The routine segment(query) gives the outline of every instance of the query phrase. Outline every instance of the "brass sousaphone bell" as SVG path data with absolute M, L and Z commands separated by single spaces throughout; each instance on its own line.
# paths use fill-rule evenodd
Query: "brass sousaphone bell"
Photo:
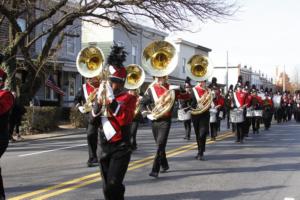
M 145 79 L 145 73 L 143 69 L 143 68 L 136 64 L 131 64 L 125 67 L 127 75 L 125 83 L 125 88 L 130 89 L 128 90 L 133 90 L 139 88 L 143 83 Z
M 98 76 L 101 74 L 102 69 L 104 62 L 104 55 L 101 49 L 98 48 L 94 46 L 89 46 L 91 47 L 86 47 L 81 50 L 78 54 L 76 62 L 77 69 L 79 73 L 83 76 L 87 78 L 90 78 Z
M 144 49 L 144 50 L 142 54 L 142 66 L 148 74 L 152 75 L 150 76 L 161 77 L 166 76 L 173 72 L 177 65 L 178 60 L 178 56 L 175 47 L 170 43 L 166 41 L 155 41 L 151 43 Z
M 187 76 L 188 76 L 193 80 L 198 81 L 202 81 L 207 80 L 211 77 L 213 70 L 213 66 L 209 59 L 205 56 L 200 54 L 195 54 L 197 55 L 194 55 L 189 59 L 187 64 L 186 69 Z
M 176 48 L 170 43 L 166 41 L 155 41 L 146 46 L 142 54 L 142 66 L 149 75 L 156 77 L 163 77 L 168 75 L 173 72 L 177 65 L 178 59 Z M 168 90 L 167 92 L 158 98 L 153 109 L 149 111 L 147 117 L 152 120 L 160 119 L 166 112 L 170 111 L 175 101 L 175 94 L 174 90 Z

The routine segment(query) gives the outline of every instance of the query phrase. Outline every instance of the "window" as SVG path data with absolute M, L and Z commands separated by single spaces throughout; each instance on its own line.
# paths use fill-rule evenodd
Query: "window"
M 75 54 L 75 37 L 67 37 L 67 53 L 73 55 Z
M 137 48 L 134 44 L 132 47 L 132 63 L 135 64 L 137 63 L 137 58 L 136 51 L 137 53 Z
M 186 62 L 186 58 L 182 58 L 182 72 L 185 73 L 185 68 Z
M 26 20 L 22 18 L 18 18 L 17 21 L 17 23 L 20 27 L 22 32 L 24 32 L 26 28 Z
M 69 97 L 75 97 L 75 87 L 76 89 L 75 84 L 75 78 L 71 77 L 70 76 L 69 83 Z
M 58 94 L 52 89 L 46 85 L 45 86 L 45 99 L 48 100 L 57 100 L 58 98 Z M 57 75 L 54 74 L 53 77 L 54 80 L 57 85 L 57 79 L 58 81 Z M 47 81 L 48 76 L 47 78 L 46 76 L 45 80 Z

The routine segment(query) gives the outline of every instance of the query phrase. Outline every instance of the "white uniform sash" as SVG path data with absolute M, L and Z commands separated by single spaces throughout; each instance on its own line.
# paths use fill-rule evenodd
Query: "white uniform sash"
M 239 103 L 238 99 L 236 95 L 236 92 L 233 92 L 234 99 L 237 107 L 238 108 L 242 107 L 241 106 L 240 101 Z
M 195 97 L 198 103 L 199 99 L 200 101 L 200 97 L 198 93 L 198 92 L 194 86 L 193 90 Z
M 89 95 L 88 94 L 87 90 L 86 86 L 87 88 L 86 84 L 83 84 L 83 88 L 84 96 L 87 102 L 87 100 Z

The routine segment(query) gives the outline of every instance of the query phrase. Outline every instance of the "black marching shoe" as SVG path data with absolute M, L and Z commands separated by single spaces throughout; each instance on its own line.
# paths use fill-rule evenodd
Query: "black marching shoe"
M 150 175 L 149 176 L 156 178 L 158 178 L 158 173 L 156 172 L 152 172 L 148 174 Z
M 132 145 L 131 148 L 132 152 L 133 151 L 137 150 L 137 145 Z
M 97 158 L 90 158 L 87 162 L 87 167 L 94 167 L 99 165 Z
M 166 173 L 169 169 L 168 165 L 167 167 L 163 167 L 161 171 L 161 173 Z
M 196 159 L 202 161 L 204 161 L 205 160 L 203 155 L 198 154 L 195 158 Z

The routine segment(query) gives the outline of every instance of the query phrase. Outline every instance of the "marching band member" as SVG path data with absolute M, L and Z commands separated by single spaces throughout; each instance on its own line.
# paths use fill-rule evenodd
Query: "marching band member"
M 209 125 L 210 113 L 208 108 L 207 110 L 200 114 L 192 114 L 192 120 L 196 137 L 196 139 L 198 147 L 198 152 L 195 158 L 198 160 L 204 161 L 204 155 L 206 143 L 206 138 L 209 133 Z M 198 105 L 198 101 L 207 91 L 208 93 L 208 89 L 206 86 L 206 80 L 202 81 L 199 81 L 197 85 L 193 88 L 192 98 L 192 102 L 191 107 L 194 109 L 196 109 Z
M 8 91 L 4 89 L 5 83 L 6 77 L 7 79 L 7 75 L 0 67 L 0 159 L 8 146 L 9 140 L 8 127 L 10 110 L 12 109 L 14 102 L 14 98 L 11 92 Z M 0 199 L 5 199 L 5 194 L 3 185 L 3 181 L 1 171 L 1 166 L 0 168 Z M 0 54 L 0 59 L 2 58 L 2 54 Z M 2 61 L 3 60 L 0 60 L 0 65 Z
M 233 96 L 233 85 L 230 85 L 229 89 L 225 96 L 225 104 L 224 108 L 225 107 L 227 122 L 227 129 L 230 129 L 230 123 L 231 125 L 230 118 L 230 110 L 234 107 Z M 232 132 L 235 132 L 235 127 L 233 123 L 232 126 Z
M 269 129 L 271 125 L 273 109 L 273 102 L 269 91 L 267 87 L 265 90 L 265 100 L 263 102 L 263 118 L 264 122 L 265 130 L 269 130 Z
M 210 126 L 211 140 L 215 141 L 216 139 L 217 134 L 218 130 L 218 125 L 220 121 L 219 114 L 221 112 L 224 105 L 224 100 L 221 95 L 220 92 L 220 90 L 217 84 L 217 80 L 214 76 L 212 79 L 212 83 L 209 86 L 209 87 L 213 92 L 214 95 L 213 100 L 211 105 L 211 109 L 213 109 L 217 111 L 216 113 L 210 112 L 210 115 L 214 114 L 215 116 L 216 114 L 216 120 L 215 122 L 211 122 L 210 120 Z
M 234 108 L 236 108 L 244 111 L 244 110 L 246 106 L 246 95 L 243 91 L 242 89 L 243 87 L 243 82 L 242 84 L 243 79 L 242 76 L 238 76 L 238 81 L 235 87 L 236 88 L 233 94 L 234 104 Z M 236 127 L 236 143 L 242 143 L 244 142 L 244 138 L 245 122 L 243 121 L 244 122 L 235 123 Z
M 245 135 L 243 136 L 248 137 L 251 124 L 252 118 L 253 117 L 252 114 L 253 114 L 252 109 L 251 103 L 252 97 L 250 94 L 249 87 L 250 85 L 249 81 L 246 81 L 245 86 L 243 89 L 244 93 L 245 91 L 246 97 L 246 101 L 245 99 L 246 107 L 246 113 L 245 124 L 244 129 L 245 127 L 244 133 Z
M 99 85 L 99 79 L 98 77 L 94 77 L 92 78 L 88 78 L 87 77 L 85 85 L 84 83 L 81 88 L 77 93 L 74 101 L 76 108 L 78 108 L 81 113 L 85 114 L 85 115 L 88 120 L 88 124 L 86 129 L 87 135 L 87 140 L 89 157 L 87 163 L 87 167 L 92 167 L 98 165 L 97 152 L 97 135 L 98 133 L 97 128 L 97 124 L 94 124 L 92 118 L 90 111 L 92 106 L 91 103 L 93 102 L 87 102 L 93 100 L 92 96 L 94 95 L 95 96 L 97 92 Z M 91 105 L 86 105 L 89 104 Z
M 294 109 L 294 117 L 296 121 L 296 122 L 300 122 L 300 90 L 299 90 L 295 92 L 294 100 L 295 104 Z
M 189 140 L 190 140 L 191 132 L 191 118 L 183 120 L 185 131 L 185 135 L 184 139 Z M 191 103 L 191 99 L 179 99 L 179 107 L 180 111 L 182 108 L 184 111 L 185 112 L 189 112 Z M 186 93 L 191 94 L 192 90 L 191 89 L 192 87 L 190 82 L 191 80 L 188 76 L 185 81 L 185 89 L 184 93 Z
M 293 103 L 293 98 L 292 94 L 288 91 L 287 100 L 287 117 L 288 121 L 290 121 L 292 117 L 293 110 L 293 106 L 294 102 Z
M 261 97 L 257 95 L 256 85 L 252 85 L 251 96 L 252 96 L 251 101 L 251 105 L 254 110 L 254 111 L 263 109 L 262 108 L 262 101 Z M 260 123 L 261 117 L 263 116 L 253 116 L 252 119 L 252 126 L 253 134 L 258 133 L 259 133 Z
M 279 104 L 278 105 L 275 110 L 275 114 L 274 115 L 275 120 L 277 120 L 277 123 L 281 123 L 283 119 L 283 101 L 282 94 L 279 90 L 276 92 L 276 96 L 278 97 L 277 101 L 279 102 L 273 102 L 275 103 Z
M 289 102 L 288 97 L 287 91 L 285 91 L 282 97 L 282 106 L 281 104 L 283 115 L 283 122 L 287 122 L 288 120 L 288 111 L 287 113 L 288 109 L 288 100 Z
M 110 85 L 105 81 L 102 82 L 99 88 L 98 95 L 98 100 L 93 109 L 92 113 L 95 121 L 100 121 L 100 128 L 98 136 L 98 156 L 103 185 L 103 189 L 105 200 L 124 200 L 125 187 L 123 184 L 123 180 L 125 176 L 131 156 L 130 138 L 130 126 L 133 120 L 134 112 L 136 105 L 137 98 L 129 93 L 124 87 L 126 76 L 126 71 L 122 64 L 126 58 L 126 53 L 123 48 L 116 45 L 114 45 L 110 54 L 107 62 L 109 65 L 109 77 Z
M 157 145 L 157 151 L 154 160 L 151 172 L 148 175 L 157 178 L 160 171 L 163 173 L 169 169 L 169 165 L 167 160 L 165 151 L 169 133 L 171 125 L 172 109 L 163 114 L 159 119 L 152 119 L 152 130 L 155 141 Z M 168 76 L 163 76 L 161 77 L 155 77 L 155 82 L 152 83 L 147 90 L 141 102 L 142 106 L 143 113 L 147 112 L 147 106 L 153 107 L 160 97 L 166 94 L 170 90 L 170 86 L 168 82 Z M 178 93 L 177 90 L 175 95 L 177 99 L 187 99 L 191 96 L 188 94 L 183 95 Z

